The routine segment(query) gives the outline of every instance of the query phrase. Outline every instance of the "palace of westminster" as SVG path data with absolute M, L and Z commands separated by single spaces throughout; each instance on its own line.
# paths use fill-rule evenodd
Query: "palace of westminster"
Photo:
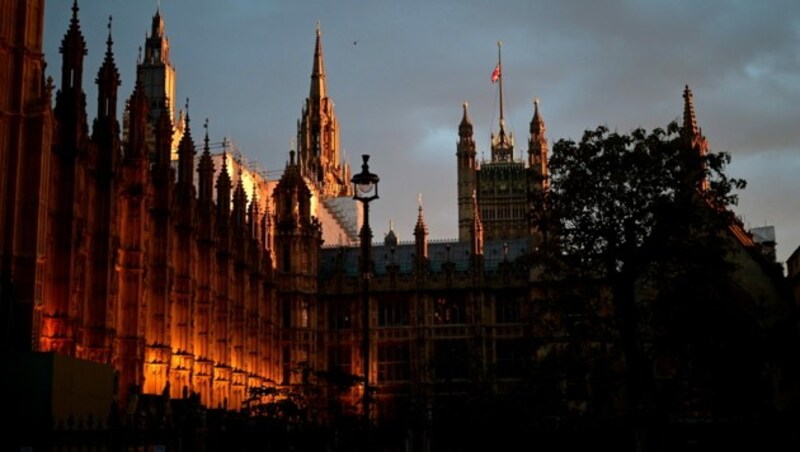
M 411 243 L 399 243 L 393 230 L 372 247 L 369 286 L 369 365 L 363 362 L 364 319 L 359 234 L 362 218 L 353 190 L 351 169 L 340 159 L 339 124 L 327 92 L 321 36 L 317 28 L 310 88 L 298 120 L 297 143 L 279 180 L 270 180 L 200 133 L 187 108 L 175 114 L 175 78 L 163 17 L 156 11 L 138 63 L 133 93 L 117 93 L 120 82 L 110 30 L 103 63 L 96 73 L 97 111 L 90 128 L 84 91 L 86 43 L 82 35 L 77 2 L 61 45 L 60 78 L 46 78 L 42 45 L 44 0 L 0 0 L 0 235 L 3 345 L 6 349 L 49 352 L 104 364 L 114 369 L 118 397 L 124 401 L 133 387 L 145 394 L 197 394 L 205 407 L 239 409 L 253 387 L 301 384 L 304 368 L 367 375 L 375 391 L 375 417 L 389 417 L 415 403 L 431 406 L 436 398 L 466 391 L 470 382 L 485 381 L 494 392 L 520 381 L 525 362 L 555 353 L 566 339 L 538 327 L 536 300 L 543 295 L 537 275 L 519 262 L 534 251 L 542 239 L 529 214 L 546 187 L 548 145 L 538 103 L 532 112 L 525 159 L 514 158 L 514 141 L 501 122 L 491 141 L 491 159 L 479 162 L 467 105 L 455 132 L 458 185 L 458 241 L 430 243 L 421 203 Z M 687 88 L 684 117 L 697 133 L 691 94 Z M 357 386 L 343 397 L 356 412 L 363 388 Z M 746 234 L 738 235 L 745 247 L 754 245 Z M 535 351 L 530 349 L 531 337 L 537 338 Z

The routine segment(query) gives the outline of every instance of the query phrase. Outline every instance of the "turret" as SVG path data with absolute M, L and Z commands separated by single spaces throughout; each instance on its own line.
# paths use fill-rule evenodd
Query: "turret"
M 545 124 L 539 112 L 539 101 L 538 98 L 534 100 L 534 113 L 530 123 L 530 132 L 528 145 L 528 165 L 534 172 L 534 173 L 542 178 L 547 176 L 547 156 L 548 150 L 547 139 L 545 133 L 546 129 Z
M 693 95 L 687 84 L 683 92 L 684 103 L 683 126 L 680 133 L 680 137 L 683 145 L 689 153 L 685 158 L 684 164 L 686 167 L 688 182 L 692 184 L 698 189 L 702 191 L 708 190 L 709 186 L 709 182 L 706 175 L 706 169 L 704 160 L 709 147 L 706 137 L 702 135 L 702 130 L 698 127 L 693 104 Z
M 232 184 L 230 176 L 228 172 L 227 159 L 227 153 L 224 149 L 223 153 L 222 166 L 216 182 L 217 194 L 217 221 L 219 226 L 227 225 L 230 216 L 231 196 L 231 192 Z
M 385 235 L 384 240 L 384 244 L 387 248 L 398 247 L 399 240 L 393 228 L 393 221 L 390 219 L 389 230 Z
M 263 243 L 260 231 L 261 222 L 261 218 L 259 206 L 258 189 L 256 185 L 254 185 L 252 198 L 248 208 L 247 222 L 249 229 L 249 234 L 250 238 L 255 240 L 258 243 Z
M 418 204 L 418 218 L 414 229 L 416 262 L 418 273 L 427 267 L 428 251 L 428 241 L 427 243 L 428 230 L 424 218 L 422 202 L 422 194 L 420 194 Z
M 95 81 L 98 87 L 97 106 L 97 117 L 94 123 L 94 133 L 97 134 L 99 127 L 104 127 L 112 129 L 114 133 L 119 134 L 119 125 L 116 118 L 117 110 L 118 88 L 121 84 L 120 75 L 115 63 L 113 51 L 112 47 L 113 43 L 111 32 L 112 19 L 109 15 L 107 45 L 104 61 L 99 70 Z
M 86 43 L 82 34 L 78 17 L 79 8 L 76 0 L 74 0 L 72 8 L 72 15 L 69 28 L 63 39 L 59 50 L 62 55 L 62 75 L 60 91 L 65 95 L 72 91 L 78 92 L 82 90 L 82 79 L 84 58 L 87 53 Z
M 119 73 L 114 60 L 113 43 L 111 32 L 112 20 L 109 16 L 107 46 L 103 63 L 95 80 L 98 87 L 97 106 L 97 115 L 93 127 L 93 140 L 98 146 L 98 176 L 109 178 L 116 168 L 120 158 L 120 127 L 117 117 L 117 109 L 118 89 L 121 83 Z
M 210 153 L 208 130 L 208 120 L 206 119 L 204 126 L 205 132 L 203 152 L 198 163 L 198 199 L 201 204 L 211 205 L 213 197 L 213 185 L 214 165 Z
M 189 103 L 187 98 L 186 105 L 186 109 L 185 124 L 183 136 L 178 147 L 178 188 L 179 196 L 186 200 L 193 199 L 193 181 L 195 146 L 191 135 L 189 109 Z
M 78 17 L 79 8 L 76 0 L 74 0 L 72 8 L 72 15 L 69 28 L 63 39 L 59 50 L 62 55 L 62 70 L 61 85 L 56 97 L 56 106 L 54 112 L 59 125 L 60 135 L 58 143 L 61 152 L 70 155 L 74 155 L 83 147 L 82 140 L 88 136 L 88 128 L 86 116 L 86 101 L 82 86 L 83 64 L 87 52 L 85 40 L 82 34 Z
M 473 137 L 473 127 L 468 114 L 468 103 L 464 102 L 463 107 L 463 115 L 459 127 L 459 140 L 457 144 L 457 172 L 458 214 L 459 241 L 469 240 L 470 222 L 473 216 L 473 207 L 471 201 L 472 194 L 477 188 L 477 171 L 475 143 Z
M 239 175 L 237 184 L 233 194 L 233 200 L 232 223 L 235 228 L 239 231 L 244 231 L 246 224 L 247 198 L 243 187 L 241 169 L 239 171 Z
M 301 174 L 299 165 L 295 160 L 295 152 L 291 149 L 290 157 L 283 174 L 273 192 L 275 207 L 275 246 L 280 254 L 279 260 L 280 264 L 279 270 L 286 273 L 301 274 L 307 274 L 312 267 L 316 267 L 312 256 L 317 256 L 321 245 L 321 227 L 318 220 L 311 215 L 311 202 L 312 194 Z

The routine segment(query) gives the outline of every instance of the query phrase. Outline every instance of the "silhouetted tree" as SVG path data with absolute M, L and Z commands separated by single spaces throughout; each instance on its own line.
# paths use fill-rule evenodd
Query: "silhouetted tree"
M 625 367 L 625 413 L 638 434 L 642 429 L 635 424 L 647 419 L 654 409 L 653 344 L 663 348 L 676 347 L 702 354 L 726 353 L 743 344 L 729 334 L 734 329 L 754 332 L 742 304 L 731 301 L 733 266 L 728 258 L 731 244 L 727 229 L 736 220 L 729 207 L 738 201 L 734 190 L 745 188 L 745 181 L 728 177 L 724 171 L 731 158 L 725 153 L 701 152 L 681 137 L 677 123 L 672 123 L 665 129 L 657 128 L 650 132 L 638 128 L 627 135 L 614 132 L 603 126 L 585 132 L 580 142 L 561 140 L 554 145 L 550 162 L 549 188 L 538 220 L 547 230 L 548 241 L 543 248 L 558 278 L 604 281 L 610 294 Z M 719 376 L 730 369 L 712 362 L 703 374 L 715 373 Z M 655 294 L 648 303 L 643 303 L 643 294 Z M 693 361 L 704 361 L 698 354 Z M 596 383 L 602 386 L 602 377 Z

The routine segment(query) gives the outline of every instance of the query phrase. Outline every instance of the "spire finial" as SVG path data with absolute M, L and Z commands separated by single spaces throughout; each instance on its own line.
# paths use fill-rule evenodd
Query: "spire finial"
M 107 25 L 108 34 L 106 44 L 107 44 L 106 55 L 106 60 L 113 58 L 113 48 L 112 29 L 112 25 L 113 17 L 109 14 Z
M 223 150 L 222 157 L 223 161 L 222 162 L 222 171 L 226 172 L 227 174 L 227 137 L 223 137 L 222 144 Z
M 108 17 L 108 21 L 107 26 L 108 31 L 107 46 L 110 51 L 111 48 L 112 43 L 113 45 L 112 36 L 112 24 L 113 18 L 110 14 Z
M 418 215 L 417 222 L 415 226 L 415 236 L 419 236 L 419 234 L 423 234 L 423 235 L 427 234 L 427 229 L 424 218 L 422 202 L 422 194 L 421 191 L 418 195 Z
M 540 101 L 538 97 L 534 97 L 534 111 L 532 119 L 530 125 L 530 132 L 532 136 L 536 133 L 536 135 L 543 134 L 544 130 L 544 122 L 540 115 L 539 109 Z
M 78 19 L 78 14 L 79 8 L 77 0 L 73 0 L 72 13 L 72 22 L 77 23 Z
M 321 37 L 321 26 L 318 20 L 316 28 L 316 38 L 314 54 L 314 59 L 311 77 L 310 96 L 311 99 L 322 99 L 326 97 L 324 61 Z
M 208 130 L 209 122 L 208 118 L 205 118 L 204 125 L 203 125 L 205 133 L 204 142 L 204 151 L 207 152 L 209 151 L 209 135 Z
M 188 126 L 190 121 L 189 112 L 189 97 L 187 97 L 185 103 L 185 121 L 188 128 Z

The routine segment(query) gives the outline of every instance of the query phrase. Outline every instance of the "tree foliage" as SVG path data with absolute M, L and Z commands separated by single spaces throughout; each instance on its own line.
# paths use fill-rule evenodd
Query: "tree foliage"
M 753 306 L 757 304 L 734 280 L 736 242 L 729 229 L 738 222 L 730 208 L 737 203 L 736 191 L 745 188 L 745 182 L 724 173 L 731 157 L 725 153 L 707 152 L 682 135 L 679 126 L 673 122 L 664 129 L 657 128 L 649 132 L 639 128 L 625 135 L 602 126 L 586 131 L 579 142 L 564 139 L 555 143 L 549 162 L 549 185 L 538 220 L 546 235 L 544 254 L 552 265 L 550 276 L 563 281 L 592 281 L 605 283 L 612 302 L 616 336 L 570 334 L 570 342 L 607 343 L 610 336 L 623 361 L 624 401 L 622 411 L 635 430 L 647 419 L 672 419 L 704 413 L 721 418 L 754 418 L 769 400 L 765 374 L 763 334 Z M 614 371 L 595 373 L 603 379 L 614 378 Z M 567 368 L 569 357 L 564 356 L 559 368 Z M 564 309 L 566 301 L 558 299 L 556 309 Z
M 544 214 L 551 238 L 550 245 L 555 246 L 560 257 L 568 261 L 570 268 L 603 277 L 634 271 L 636 266 L 644 259 L 656 231 L 664 231 L 670 227 L 681 230 L 690 225 L 686 215 L 697 207 L 684 202 L 688 192 L 694 191 L 697 176 L 704 177 L 709 181 L 709 189 L 702 194 L 707 205 L 716 207 L 705 213 L 713 216 L 693 225 L 717 228 L 732 220 L 728 207 L 737 203 L 737 197 L 733 190 L 744 188 L 745 181 L 728 177 L 723 171 L 731 158 L 725 153 L 708 153 L 701 155 L 685 145 L 679 134 L 679 126 L 673 122 L 665 129 L 657 128 L 649 133 L 640 128 L 627 135 L 614 132 L 603 126 L 585 132 L 580 142 L 561 140 L 556 143 L 549 161 L 550 177 Z

